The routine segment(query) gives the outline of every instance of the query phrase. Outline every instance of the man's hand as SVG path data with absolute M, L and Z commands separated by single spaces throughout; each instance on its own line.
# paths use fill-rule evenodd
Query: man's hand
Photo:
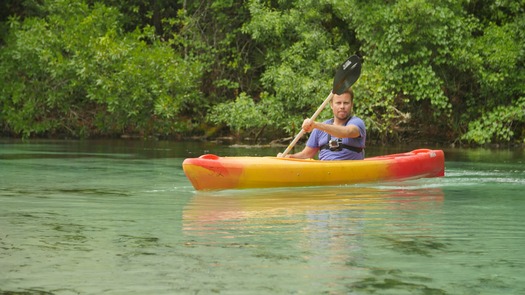
M 314 127 L 316 122 L 315 121 L 308 118 L 303 121 L 302 128 L 305 132 L 310 132 L 316 127 Z

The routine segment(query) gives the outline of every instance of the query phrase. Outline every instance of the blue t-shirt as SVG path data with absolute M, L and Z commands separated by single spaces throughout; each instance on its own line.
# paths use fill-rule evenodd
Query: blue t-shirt
M 331 151 L 328 149 L 321 149 L 319 153 L 319 160 L 360 160 L 364 159 L 364 150 L 358 153 L 348 149 L 344 148 L 339 151 Z M 354 116 L 349 120 L 347 121 L 346 126 L 351 125 L 349 124 L 356 125 L 359 129 L 360 137 L 354 138 L 343 138 L 342 143 L 352 147 L 365 148 L 366 134 L 366 128 L 363 120 L 355 116 Z M 309 147 L 316 148 L 320 148 L 328 143 L 328 134 L 318 129 L 314 129 L 311 133 L 306 144 Z M 332 124 L 334 119 L 332 119 L 322 122 L 326 124 Z M 335 137 L 329 136 L 333 139 L 339 139 Z

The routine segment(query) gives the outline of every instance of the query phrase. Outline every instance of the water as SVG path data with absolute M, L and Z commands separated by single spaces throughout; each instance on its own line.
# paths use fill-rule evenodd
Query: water
M 271 148 L 231 148 L 214 144 L 128 141 L 41 141 L 26 143 L 2 141 L 0 145 L 0 294 L 525 294 L 525 250 L 525 214 L 525 156 L 522 151 L 446 150 L 446 177 L 402 182 L 333 187 L 210 192 L 195 192 L 184 175 L 181 165 L 184 158 L 211 152 L 223 155 L 273 155 L 282 150 Z M 366 155 L 380 154 L 386 151 L 369 149 Z

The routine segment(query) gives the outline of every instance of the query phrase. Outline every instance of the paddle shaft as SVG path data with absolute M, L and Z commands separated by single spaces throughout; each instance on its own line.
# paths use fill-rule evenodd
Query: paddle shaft
M 291 151 L 298 141 L 305 133 L 304 129 L 300 129 L 302 130 L 296 135 L 294 139 L 289 145 L 285 151 L 280 155 L 280 157 L 284 157 Z M 330 102 L 334 95 L 333 90 L 329 95 L 319 107 L 316 112 L 312 115 L 311 120 L 315 120 L 329 102 Z

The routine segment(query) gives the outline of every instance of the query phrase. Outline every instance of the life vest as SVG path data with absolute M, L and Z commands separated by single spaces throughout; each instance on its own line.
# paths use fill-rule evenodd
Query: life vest
M 331 139 L 331 135 L 327 132 L 328 138 L 328 143 L 320 147 L 321 151 L 323 149 L 328 149 L 332 151 L 341 151 L 343 148 L 359 153 L 363 151 L 363 148 L 351 146 L 342 143 L 342 138 L 338 138 L 337 140 L 333 140 Z M 345 127 L 348 122 L 352 117 L 349 117 L 345 123 Z M 331 123 L 329 124 L 333 124 L 334 119 L 331 119 Z

